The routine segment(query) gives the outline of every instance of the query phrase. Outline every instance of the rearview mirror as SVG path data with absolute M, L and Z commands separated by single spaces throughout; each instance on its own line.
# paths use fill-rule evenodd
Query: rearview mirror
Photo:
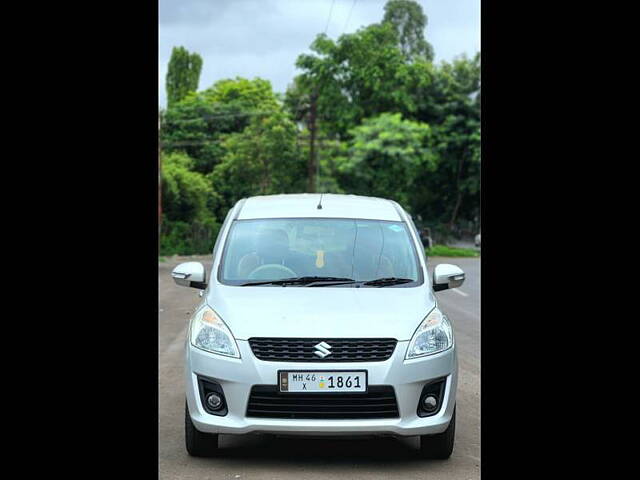
M 206 280 L 206 271 L 201 262 L 187 262 L 180 264 L 173 269 L 171 275 L 177 285 L 201 289 L 205 289 L 207 285 Z
M 439 291 L 447 289 L 456 288 L 462 285 L 465 279 L 465 273 L 458 266 L 450 264 L 437 264 L 433 273 L 433 291 Z

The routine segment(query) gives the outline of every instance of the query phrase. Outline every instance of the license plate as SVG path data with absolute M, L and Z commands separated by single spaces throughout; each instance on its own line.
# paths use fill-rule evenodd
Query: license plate
M 330 393 L 335 392 L 367 392 L 367 371 L 279 371 L 279 388 L 280 392 L 307 392 L 309 393 L 326 392 Z

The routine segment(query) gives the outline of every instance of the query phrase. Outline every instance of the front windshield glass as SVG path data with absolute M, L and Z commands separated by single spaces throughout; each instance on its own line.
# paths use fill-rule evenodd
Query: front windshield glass
M 304 277 L 317 277 L 339 279 L 350 279 L 361 282 L 394 277 L 408 280 L 401 286 L 414 286 L 422 282 L 417 256 L 406 225 L 402 222 L 350 219 L 263 219 L 234 221 L 223 253 L 219 278 L 223 284 L 240 285 L 251 282 L 270 281 Z

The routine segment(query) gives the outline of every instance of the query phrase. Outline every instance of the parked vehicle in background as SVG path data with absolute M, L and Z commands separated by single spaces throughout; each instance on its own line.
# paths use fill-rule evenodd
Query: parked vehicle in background
M 479 232 L 475 237 L 475 242 L 474 242 L 476 247 L 480 247 L 481 241 L 481 235 Z
M 430 280 L 426 262 L 412 218 L 395 202 L 379 198 L 325 194 L 255 196 L 238 202 L 229 212 L 214 247 L 212 268 L 208 275 L 200 262 L 181 263 L 171 272 L 176 284 L 203 290 L 202 298 L 191 319 L 185 346 L 185 443 L 190 456 L 211 456 L 218 452 L 218 434 L 262 433 L 292 435 L 364 435 L 419 436 L 422 457 L 448 459 L 454 448 L 458 362 L 451 320 L 439 308 L 435 292 L 461 286 L 466 276 L 457 265 L 437 264 Z

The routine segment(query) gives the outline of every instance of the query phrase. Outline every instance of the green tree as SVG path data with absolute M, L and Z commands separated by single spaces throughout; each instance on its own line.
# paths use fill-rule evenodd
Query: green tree
M 430 148 L 431 130 L 427 124 L 402 119 L 400 114 L 385 113 L 377 117 L 365 120 L 363 124 L 353 129 L 348 156 L 341 158 L 337 169 L 341 185 L 346 191 L 358 194 L 392 198 L 406 206 L 410 204 L 411 193 L 416 186 L 414 182 L 419 170 L 428 171 L 435 169 L 436 160 Z
M 459 218 L 470 219 L 479 216 L 480 169 L 481 159 L 480 124 L 480 53 L 470 59 L 463 55 L 457 58 L 452 63 L 444 62 L 437 68 L 429 97 L 421 104 L 417 113 L 418 118 L 433 125 L 434 151 L 438 158 L 437 169 L 433 172 L 420 172 L 417 180 L 424 188 L 417 190 L 412 197 L 414 209 L 427 218 L 447 223 L 452 230 Z
M 196 220 L 202 220 L 212 216 L 219 202 L 219 197 L 210 183 L 203 175 L 192 170 L 194 164 L 193 159 L 182 153 L 162 154 L 162 196 L 163 212 L 168 219 L 189 222 Z
M 312 54 L 303 54 L 297 58 L 296 65 L 302 72 L 287 91 L 287 105 L 297 119 L 304 119 L 311 94 L 316 91 L 318 98 L 318 116 L 322 130 L 330 136 L 347 137 L 349 131 L 364 119 L 385 112 L 399 112 L 406 115 L 417 110 L 416 92 L 424 90 L 431 81 L 432 65 L 421 59 L 409 63 L 398 47 L 397 34 L 390 23 L 371 25 L 352 34 L 342 35 L 336 43 L 323 34 L 319 35 L 311 46 Z
M 206 90 L 197 92 L 197 81 L 160 113 L 163 156 L 163 216 L 161 249 L 165 254 L 209 252 L 220 223 L 233 203 L 243 197 L 262 194 L 292 193 L 306 190 L 311 105 L 316 107 L 317 156 L 319 160 L 319 191 L 381 196 L 396 199 L 430 226 L 445 225 L 450 229 L 479 215 L 480 169 L 480 54 L 470 59 L 465 56 L 433 65 L 433 50 L 423 37 L 428 19 L 417 2 L 410 0 L 389 0 L 383 21 L 332 40 L 322 33 L 311 44 L 311 53 L 299 55 L 295 65 L 301 70 L 283 96 L 274 92 L 268 80 L 236 78 L 220 80 Z
M 162 194 L 163 216 L 160 247 L 162 255 L 179 254 L 197 254 L 210 252 L 221 224 L 215 219 L 224 213 L 220 211 L 221 201 L 220 197 L 213 189 L 210 182 L 202 174 L 192 171 L 194 161 L 185 154 L 177 153 L 162 155 Z
M 385 13 L 383 18 L 383 22 L 391 24 L 397 34 L 398 42 L 400 49 L 405 57 L 410 60 L 421 58 L 430 62 L 433 61 L 434 55 L 433 47 L 424 39 L 424 33 L 428 20 L 420 4 L 414 0 L 389 0 L 385 5 L 384 9 Z
M 304 190 L 305 160 L 301 158 L 301 153 L 297 141 L 297 127 L 282 111 L 268 116 L 255 117 L 243 132 L 227 135 L 222 145 L 227 153 L 209 176 L 212 183 L 224 196 L 226 205 L 230 206 L 239 199 L 246 196 L 298 192 Z
M 253 80 L 237 77 L 238 78 L 220 80 L 211 87 L 201 92 L 189 93 L 186 98 L 174 105 L 165 112 L 161 137 L 163 146 L 166 151 L 183 151 L 194 159 L 194 170 L 204 174 L 209 174 L 225 154 L 221 139 L 225 134 L 241 132 L 250 123 L 252 118 L 268 115 L 282 108 L 273 91 L 269 81 L 257 78 Z
M 179 101 L 186 97 L 187 93 L 197 91 L 202 65 L 202 58 L 196 53 L 191 54 L 183 47 L 174 47 L 169 61 L 166 79 L 167 105 L 169 108 Z

